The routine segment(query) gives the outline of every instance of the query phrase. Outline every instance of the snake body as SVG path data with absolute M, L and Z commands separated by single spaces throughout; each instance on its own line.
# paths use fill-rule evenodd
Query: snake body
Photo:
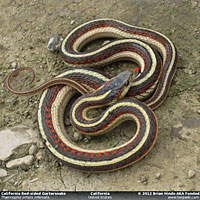
M 38 110 L 38 126 L 44 142 L 50 152 L 59 159 L 74 168 L 87 171 L 108 171 L 122 168 L 144 157 L 150 150 L 155 142 L 157 134 L 157 121 L 151 109 L 157 108 L 165 99 L 175 72 L 175 67 L 177 55 L 175 45 L 165 36 L 152 30 L 135 27 L 116 20 L 108 19 L 100 19 L 88 22 L 78 27 L 66 36 L 61 46 L 62 58 L 67 64 L 75 67 L 62 73 L 35 90 L 20 92 L 13 90 L 10 84 L 10 78 L 13 76 L 14 72 L 7 78 L 7 86 L 10 91 L 18 95 L 32 94 L 48 87 L 43 93 L 40 100 Z M 77 129 L 85 134 L 91 134 L 94 132 L 99 134 L 105 133 L 104 129 L 110 130 L 110 127 L 114 127 L 125 120 L 131 120 L 135 121 L 137 128 L 136 134 L 126 143 L 117 147 L 103 150 L 89 150 L 80 148 L 74 145 L 65 135 L 65 130 L 63 122 L 64 109 L 70 98 L 76 92 L 69 87 L 62 84 L 68 84 L 74 87 L 85 96 L 79 98 L 72 108 L 71 113 L 71 120 L 75 127 Z M 105 65 L 116 60 L 121 60 L 126 59 L 132 60 L 139 64 L 141 73 L 136 78 L 131 85 L 125 99 L 120 100 L 111 105 L 102 115 L 105 120 L 101 118 L 95 119 L 88 119 L 86 113 L 92 101 L 97 106 L 99 100 L 105 102 L 109 94 L 104 91 L 95 96 L 110 80 L 109 78 L 104 75 L 86 67 L 82 68 L 77 66 L 88 66 L 93 67 Z M 80 52 L 81 48 L 87 43 L 93 40 L 102 37 L 111 37 L 117 39 L 94 51 L 88 52 Z M 157 52 L 150 47 L 153 46 L 160 54 L 162 58 L 162 63 Z M 142 98 L 145 104 L 137 100 Z M 83 109 L 82 105 L 86 106 Z

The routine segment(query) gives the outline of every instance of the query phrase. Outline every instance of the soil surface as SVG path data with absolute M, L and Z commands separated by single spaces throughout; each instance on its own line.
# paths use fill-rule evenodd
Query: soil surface
M 43 158 L 39 157 L 27 168 L 6 169 L 6 161 L 0 161 L 0 168 L 7 170 L 7 176 L 0 178 L 0 190 L 52 190 L 81 191 L 127 191 L 150 190 L 200 190 L 200 77 L 200 2 L 196 0 L 101 0 L 45 0 L 41 1 L 37 0 L 0 0 L 0 11 L 0 78 L 1 82 L 0 105 L 1 118 L 0 123 L 0 129 L 2 130 L 21 124 L 28 126 L 37 133 L 38 140 L 40 140 L 37 125 L 37 104 L 41 94 L 24 97 L 18 97 L 5 90 L 4 81 L 7 75 L 14 69 L 20 67 L 31 67 L 36 73 L 36 85 L 55 76 L 67 68 L 58 54 L 53 54 L 47 50 L 47 43 L 53 34 L 59 34 L 64 37 L 69 31 L 87 21 L 105 17 L 117 19 L 133 25 L 149 28 L 160 32 L 169 37 L 176 45 L 178 52 L 177 70 L 167 99 L 155 112 L 159 125 L 159 133 L 156 144 L 150 153 L 143 159 L 128 167 L 117 171 L 105 173 L 89 173 L 77 171 L 62 164 L 48 153 L 46 149 L 41 147 Z M 91 148 L 98 144 L 100 148 L 116 146 L 130 138 L 133 128 L 126 121 L 109 135 L 93 139 L 84 137 L 80 145 L 86 148 Z M 14 83 L 17 89 L 24 89 L 25 85 L 30 88 L 29 81 L 24 79 L 23 74 L 19 74 L 15 79 Z M 113 64 L 105 69 L 114 75 L 131 63 L 116 63 L 117 67 Z M 19 149 L 16 158 L 22 155 L 20 151 L 28 151 L 26 145 Z M 69 132 L 74 132 L 71 127 Z

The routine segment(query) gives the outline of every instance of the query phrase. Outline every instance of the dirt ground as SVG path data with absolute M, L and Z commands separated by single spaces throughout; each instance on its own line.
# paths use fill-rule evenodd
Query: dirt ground
M 6 169 L 4 161 L 0 161 L 1 167 L 7 170 L 9 178 L 2 178 L 0 184 L 0 190 L 52 190 L 81 191 L 127 191 L 150 190 L 200 190 L 200 77 L 200 52 L 199 48 L 200 40 L 200 2 L 196 0 L 84 0 L 31 0 L 0 0 L 0 78 L 1 82 L 0 105 L 1 118 L 0 125 L 0 130 L 22 124 L 34 129 L 39 136 L 37 128 L 37 103 L 41 94 L 25 97 L 18 97 L 9 93 L 5 88 L 3 82 L 12 68 L 25 66 L 33 68 L 36 73 L 36 83 L 38 84 L 53 77 L 67 68 L 58 54 L 53 54 L 47 50 L 47 44 L 52 34 L 59 34 L 64 36 L 75 27 L 90 20 L 105 17 L 117 19 L 133 25 L 149 28 L 161 32 L 170 38 L 176 45 L 178 52 L 177 70 L 167 99 L 155 112 L 159 125 L 159 133 L 156 144 L 150 153 L 143 159 L 129 167 L 117 171 L 105 173 L 87 173 L 75 170 L 61 164 L 44 149 L 45 159 L 39 162 L 35 162 L 27 169 Z M 107 144 L 111 145 L 118 144 L 121 137 L 113 134 L 100 138 L 100 145 Z M 132 129 L 123 123 L 115 132 L 128 134 Z M 88 141 L 84 140 L 81 145 L 89 146 Z M 98 143 L 96 139 L 93 143 Z M 112 142 L 107 142 L 110 138 Z

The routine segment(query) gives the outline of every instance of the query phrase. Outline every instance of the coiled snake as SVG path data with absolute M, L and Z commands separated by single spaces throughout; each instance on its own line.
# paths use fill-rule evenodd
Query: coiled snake
M 155 142 L 157 134 L 157 122 L 152 109 L 156 108 L 165 100 L 175 72 L 175 67 L 177 56 L 176 49 L 171 40 L 162 34 L 149 29 L 141 28 L 129 25 L 117 20 L 109 19 L 98 19 L 86 23 L 76 28 L 67 35 L 64 39 L 61 46 L 61 54 L 63 59 L 67 64 L 74 67 L 62 73 L 55 78 L 45 83 L 38 87 L 25 91 L 16 91 L 12 88 L 10 80 L 14 74 L 22 70 L 31 68 L 20 68 L 10 74 L 6 81 L 7 88 L 13 93 L 20 95 L 29 95 L 45 89 L 41 96 L 38 108 L 38 126 L 44 142 L 50 152 L 59 159 L 68 165 L 76 169 L 87 171 L 110 171 L 122 168 L 144 157 L 150 150 Z M 103 150 L 89 150 L 78 147 L 71 142 L 65 135 L 65 129 L 63 123 L 64 108 L 75 91 L 66 84 L 75 88 L 84 95 L 77 99 L 70 110 L 71 122 L 76 129 L 84 134 L 93 135 L 102 134 L 118 125 L 123 121 L 128 120 L 134 120 L 137 126 L 137 130 L 134 136 L 126 143 L 117 147 Z M 109 78 L 95 70 L 87 67 L 96 67 L 106 65 L 117 60 L 122 60 L 125 59 L 132 60 L 140 66 L 140 74 L 132 81 L 132 72 L 128 71 L 123 72 L 114 78 Z M 110 37 L 116 39 L 93 51 L 87 52 L 81 52 L 82 47 L 89 42 L 102 37 Z M 103 105 L 110 106 L 98 117 L 90 119 L 87 115 L 87 111 Z

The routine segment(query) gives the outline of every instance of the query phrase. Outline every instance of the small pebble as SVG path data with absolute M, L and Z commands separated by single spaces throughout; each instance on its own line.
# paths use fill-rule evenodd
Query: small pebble
M 76 20 L 71 20 L 70 24 L 73 25 L 75 21 Z
M 188 175 L 189 180 L 190 179 L 194 177 L 196 173 L 195 172 L 194 170 L 189 170 Z
M 199 114 L 200 114 L 200 109 L 196 112 Z
M 145 176 L 141 176 L 138 181 L 139 182 L 145 184 L 147 184 L 147 178 Z
M 156 179 L 160 179 L 161 177 L 161 173 L 156 173 L 155 176 Z
M 36 153 L 37 151 L 37 146 L 34 144 L 33 143 L 29 149 L 29 155 L 32 155 Z
M 83 135 L 82 134 L 78 132 L 74 132 L 73 136 L 73 140 L 76 142 L 81 141 L 83 139 Z
M 37 146 L 39 149 L 43 149 L 44 147 L 44 145 L 42 141 L 40 140 L 37 141 Z
M 33 179 L 29 182 L 32 183 L 38 180 L 38 178 L 34 178 L 36 179 Z
M 36 155 L 37 160 L 39 160 L 39 161 L 44 159 L 45 155 L 44 151 L 42 151 L 40 150 Z
M 56 34 L 52 36 L 49 41 L 47 47 L 48 50 L 52 52 L 58 52 L 59 50 L 63 39 L 60 35 Z
M 7 171 L 4 169 L 0 169 L 0 178 L 7 176 Z
M 12 160 L 8 162 L 7 161 L 6 167 L 10 169 L 16 168 L 19 167 L 29 166 L 32 165 L 33 161 L 34 161 L 34 157 L 31 155 L 30 155 L 20 158 Z
M 18 68 L 17 67 L 17 62 L 15 61 L 14 60 L 11 64 L 11 68 L 14 69 Z
M 86 144 L 89 143 L 89 140 L 86 136 L 83 140 Z
M 195 0 L 191 0 L 191 7 L 194 8 L 198 6 L 198 2 Z
M 17 180 L 14 184 L 15 187 L 18 183 L 18 182 Z
M 85 136 L 83 140 L 85 143 L 89 143 L 92 139 L 92 137 L 88 135 L 86 137 Z

